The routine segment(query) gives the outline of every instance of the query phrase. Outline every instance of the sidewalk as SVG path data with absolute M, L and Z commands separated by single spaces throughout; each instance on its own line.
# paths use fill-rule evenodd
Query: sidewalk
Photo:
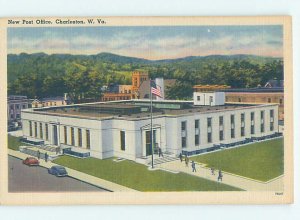
M 109 190 L 115 192 L 139 192 L 135 190 L 121 185 L 104 180 L 87 174 L 71 169 L 66 167 L 69 176 L 73 178 L 77 179 L 81 181 L 86 182 L 95 186 Z M 22 160 L 29 156 L 29 155 L 16 151 L 9 149 L 8 152 L 9 155 L 22 159 Z M 44 160 L 40 160 L 40 166 L 42 167 L 49 168 L 56 164 L 52 163 L 51 161 L 45 162 Z
M 222 183 L 229 185 L 248 191 L 276 191 L 280 192 L 283 191 L 283 176 L 279 177 L 267 182 L 263 182 L 254 180 L 244 177 L 224 172 L 222 172 L 223 176 L 223 180 Z M 158 167 L 169 170 L 182 172 L 207 179 L 217 182 L 218 170 L 215 170 L 215 175 L 212 175 L 210 169 L 204 166 L 204 164 L 200 164 L 196 163 L 196 168 L 197 172 L 192 172 L 191 162 L 187 168 L 184 162 L 180 162 L 180 160 L 176 160 L 178 161 L 174 161 L 156 165 Z

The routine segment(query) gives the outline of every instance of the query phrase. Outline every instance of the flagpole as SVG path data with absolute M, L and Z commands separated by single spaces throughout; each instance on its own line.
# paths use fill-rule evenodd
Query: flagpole
M 152 100 L 153 96 L 152 95 L 151 78 L 150 80 L 150 129 L 151 145 L 151 152 L 152 162 L 151 160 L 152 169 L 154 168 L 153 159 L 153 151 L 154 153 L 153 144 L 153 117 L 152 113 L 153 115 L 153 111 L 152 104 L 153 106 Z

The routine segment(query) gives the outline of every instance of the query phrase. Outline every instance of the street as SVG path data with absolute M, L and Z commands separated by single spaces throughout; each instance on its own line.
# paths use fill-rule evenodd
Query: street
M 97 187 L 70 177 L 57 177 L 53 175 L 48 174 L 47 169 L 42 167 L 30 167 L 22 164 L 22 160 L 9 156 L 8 159 L 8 175 L 9 187 L 8 191 L 11 192 L 62 192 L 71 191 L 75 192 L 98 191 L 107 191 L 107 190 Z

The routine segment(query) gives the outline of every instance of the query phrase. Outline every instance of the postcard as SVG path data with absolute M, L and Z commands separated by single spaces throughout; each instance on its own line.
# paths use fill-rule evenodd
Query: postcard
M 1 121 L 0 200 L 2 205 L 118 204 L 287 204 L 293 202 L 293 122 L 292 53 L 291 16 L 229 17 L 101 17 L 0 18 L 0 42 L 1 100 L 6 100 L 1 107 Z

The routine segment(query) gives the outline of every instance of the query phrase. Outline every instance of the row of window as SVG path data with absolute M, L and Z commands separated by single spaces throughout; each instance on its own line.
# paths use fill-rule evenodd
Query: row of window
M 272 102 L 277 103 L 278 102 L 276 97 L 275 101 L 274 99 L 273 101 L 272 98 L 267 98 L 267 102 L 270 103 L 274 103 Z M 242 102 L 245 100 L 241 97 L 238 97 L 238 102 Z M 283 100 L 281 97 L 279 100 L 279 104 L 282 105 L 283 104 Z M 226 101 L 229 101 L 231 99 L 228 97 L 226 97 Z M 246 100 L 248 103 L 248 99 L 246 96 Z
M 187 121 L 182 121 L 181 124 L 181 144 L 182 148 L 186 148 L 187 146 Z M 201 120 L 197 119 L 194 121 L 195 125 L 195 139 L 194 143 L 196 147 L 200 145 L 200 121 Z M 208 118 L 207 119 L 207 143 L 212 143 L 212 118 L 210 117 Z M 224 139 L 224 116 L 219 116 L 219 141 L 223 141 Z M 237 116 L 232 114 L 230 117 L 230 129 L 231 139 L 235 138 L 236 134 L 235 127 L 235 117 Z M 243 137 L 245 136 L 245 113 L 241 113 L 240 116 L 241 121 L 240 128 L 240 136 Z M 265 111 L 261 111 L 260 114 L 260 132 L 263 133 L 265 132 Z M 251 135 L 255 134 L 255 112 L 251 112 Z M 270 110 L 270 131 L 274 131 L 274 110 Z
M 83 146 L 82 137 L 82 130 L 81 128 L 77 128 L 77 139 L 78 147 L 82 147 Z M 71 139 L 70 137 L 71 143 L 69 143 L 73 146 L 75 146 L 75 129 L 74 127 L 70 127 L 70 133 Z M 90 149 L 90 130 L 85 130 L 86 134 L 86 148 L 89 149 Z M 66 126 L 64 126 L 64 144 L 68 145 L 68 127 Z
M 46 123 L 41 123 L 29 121 L 29 134 L 32 138 L 33 137 L 41 139 L 49 140 L 49 125 Z M 89 149 L 90 149 L 90 130 L 85 130 L 86 134 L 86 148 Z M 70 128 L 71 140 L 71 145 L 74 146 L 75 146 L 75 137 L 74 133 L 75 131 L 74 127 L 72 127 Z M 80 128 L 77 129 L 78 133 L 78 146 L 81 147 L 82 147 L 82 129 Z M 64 126 L 64 143 L 67 144 L 68 144 L 68 131 L 67 126 Z M 45 138 L 44 136 L 44 132 L 45 130 Z M 38 133 L 38 128 L 39 130 L 39 136 Z M 56 126 L 55 129 L 57 129 Z M 44 129 L 43 128 L 44 125 Z
M 32 123 L 32 121 L 29 121 L 29 135 L 32 137 L 40 138 L 40 139 L 44 139 L 44 133 L 43 131 L 45 130 L 45 140 L 49 140 L 49 127 L 47 123 L 44 124 L 44 127 L 45 129 L 43 129 L 43 123 L 40 123 L 36 122 Z M 39 137 L 38 136 L 38 124 L 39 126 Z M 33 123 L 34 125 L 34 130 L 33 128 Z M 34 134 L 33 132 L 34 131 Z
M 14 104 L 16 105 L 10 104 L 10 108 L 11 110 L 16 109 L 20 109 L 21 105 L 22 104 Z M 27 107 L 24 103 L 22 106 L 22 109 L 28 108 Z

